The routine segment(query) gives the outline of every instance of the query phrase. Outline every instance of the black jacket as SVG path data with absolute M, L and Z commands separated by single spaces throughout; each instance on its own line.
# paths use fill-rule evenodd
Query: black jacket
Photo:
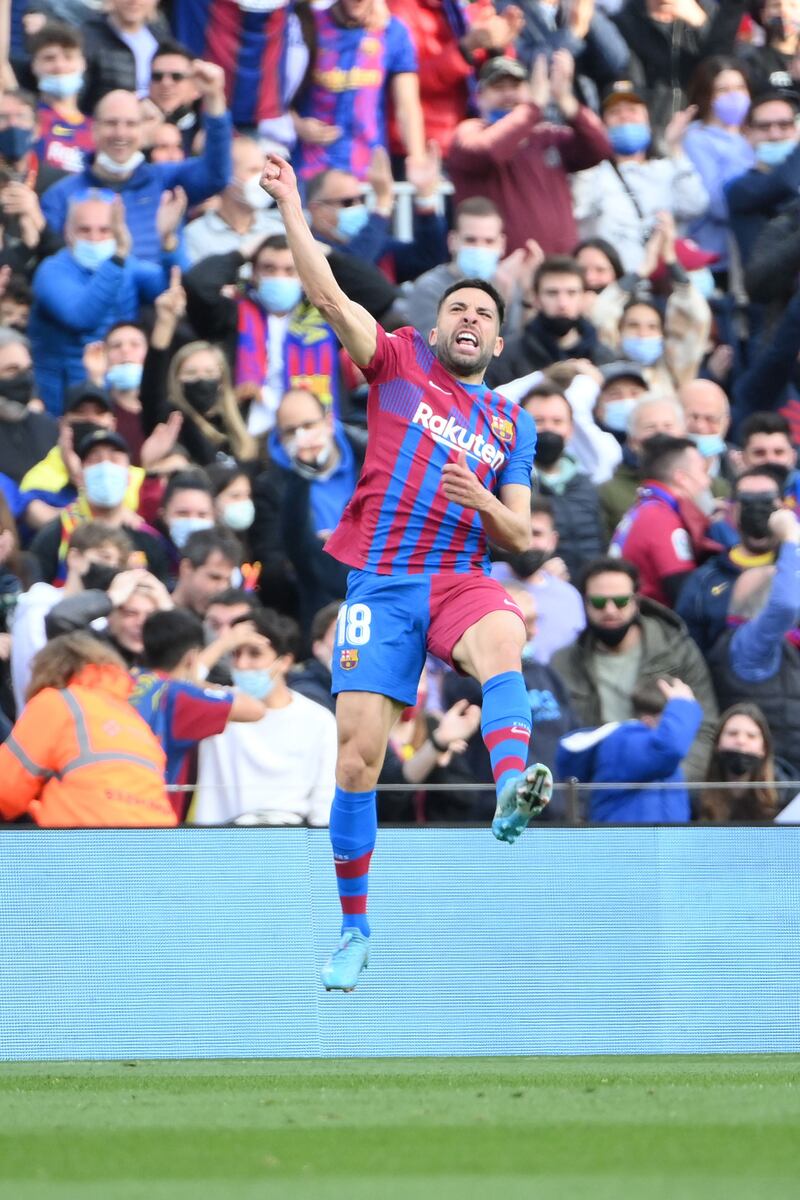
M 84 88 L 80 98 L 81 107 L 87 114 L 92 114 L 96 105 L 103 96 L 116 89 L 136 92 L 136 64 L 133 52 L 116 32 L 105 15 L 91 17 L 83 24 L 81 30 L 87 67 L 85 74 Z M 164 24 L 156 23 L 147 26 L 159 45 L 169 39 L 169 31 Z
M 583 567 L 591 560 L 602 555 L 606 547 L 606 541 L 603 533 L 598 492 L 587 475 L 579 471 L 566 485 L 562 493 L 557 493 L 549 487 L 545 476 L 540 473 L 538 479 L 538 487 L 541 494 L 549 498 L 553 508 L 554 522 L 559 538 L 557 553 L 564 561 L 573 580 L 578 578 Z
M 587 359 L 598 367 L 616 360 L 620 355 L 600 341 L 595 327 L 585 318 L 580 319 L 576 328 L 579 336 L 579 341 L 568 348 L 560 346 L 557 340 L 543 328 L 541 316 L 537 316 L 527 323 L 520 333 L 509 339 L 499 357 L 491 362 L 487 371 L 486 382 L 489 387 L 493 388 L 537 370 L 541 370 L 556 362 L 572 359 Z
M 330 670 L 316 658 L 312 658 L 292 669 L 287 678 L 287 684 L 290 689 L 316 702 L 335 714 L 336 705 L 335 697 L 331 695 L 332 675 Z

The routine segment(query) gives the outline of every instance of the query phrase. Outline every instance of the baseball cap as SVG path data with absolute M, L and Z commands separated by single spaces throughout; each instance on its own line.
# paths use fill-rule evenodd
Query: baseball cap
M 694 271 L 709 266 L 718 262 L 720 257 L 718 253 L 703 250 L 696 242 L 688 238 L 676 239 L 675 245 L 676 257 L 680 265 L 687 271 Z
M 604 91 L 601 108 L 604 113 L 616 104 L 624 102 L 647 105 L 646 100 L 637 91 L 632 81 L 628 80 L 621 80 L 613 83 Z
M 478 81 L 482 84 L 491 84 L 496 82 L 500 79 L 509 77 L 520 81 L 527 79 L 527 72 L 519 61 L 505 56 L 497 56 L 488 60 L 480 70 Z
M 103 429 L 97 429 L 85 437 L 77 448 L 78 457 L 83 461 L 91 450 L 98 445 L 109 445 L 124 452 L 130 457 L 130 450 L 128 444 L 118 433 Z
M 767 102 L 778 100 L 787 102 L 792 105 L 796 113 L 800 112 L 800 94 L 792 77 L 786 71 L 775 71 L 770 74 L 766 87 L 752 98 L 751 105 L 751 110 Z
M 600 368 L 603 379 L 603 387 L 622 379 L 635 380 L 646 388 L 650 387 L 642 372 L 641 366 L 630 361 L 618 360 L 605 365 Z
M 86 380 L 69 387 L 65 395 L 64 412 L 69 412 L 85 401 L 92 401 L 102 405 L 108 412 L 112 411 L 112 402 L 106 391 L 101 387 Z

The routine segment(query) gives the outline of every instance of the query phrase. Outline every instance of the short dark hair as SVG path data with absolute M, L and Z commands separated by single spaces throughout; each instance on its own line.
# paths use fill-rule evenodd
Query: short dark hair
M 538 293 L 541 281 L 546 275 L 573 275 L 579 278 L 585 288 L 585 270 L 573 257 L 566 255 L 552 255 L 544 259 L 535 270 L 533 277 L 533 290 Z
M 740 430 L 740 437 L 743 448 L 751 437 L 757 434 L 783 434 L 792 443 L 791 428 L 787 419 L 777 412 L 754 412 L 742 424 Z
M 687 88 L 687 104 L 697 106 L 697 119 L 705 123 L 712 110 L 714 84 L 718 75 L 725 71 L 735 71 L 741 75 L 749 92 L 750 85 L 744 61 L 723 55 L 714 55 L 701 60 L 690 77 Z
M 453 227 L 456 227 L 461 217 L 486 217 L 495 216 L 503 220 L 501 213 L 493 201 L 487 197 L 478 195 L 469 197 L 462 201 L 456 206 L 453 217 Z
M 134 549 L 133 541 L 127 532 L 122 528 L 115 527 L 96 521 L 90 521 L 78 525 L 69 536 L 68 548 L 83 552 L 112 544 L 119 552 L 121 563 L 126 564 Z
M 258 245 L 252 253 L 250 258 L 251 264 L 255 264 L 263 251 L 268 250 L 289 250 L 289 245 L 288 240 L 285 234 L 276 234 L 266 236 Z
M 237 479 L 244 477 L 252 482 L 252 470 L 246 464 L 214 462 L 205 469 L 205 474 L 213 496 L 216 497 Z
M 519 405 L 524 408 L 531 401 L 537 399 L 548 399 L 555 396 L 563 400 L 571 415 L 572 409 L 569 400 L 563 390 L 556 385 L 548 383 L 546 379 L 535 385 L 518 401 Z
M 232 623 L 236 625 L 246 621 L 252 622 L 258 633 L 268 639 L 278 655 L 290 654 L 297 659 L 301 641 L 300 628 L 295 620 L 271 608 L 261 608 L 237 619 Z
M 145 328 L 141 323 L 134 319 L 126 320 L 122 319 L 117 321 L 112 324 L 103 336 L 105 342 L 113 333 L 122 328 L 133 328 L 139 331 L 146 339 L 147 335 Z
M 586 565 L 580 577 L 579 588 L 582 598 L 586 596 L 590 580 L 602 573 L 620 573 L 626 575 L 632 582 L 634 592 L 638 592 L 640 580 L 639 571 L 634 564 L 623 558 L 606 555 L 593 560 Z
M 174 608 L 170 610 L 153 612 L 146 618 L 142 630 L 145 665 L 155 670 L 172 671 L 189 650 L 204 647 L 204 633 L 202 621 L 197 615 L 184 608 Z
M 33 302 L 33 294 L 31 285 L 28 279 L 24 275 L 17 273 L 13 273 L 10 277 L 3 292 L 1 299 L 7 299 L 19 304 L 26 304 L 30 306 Z
M 210 481 L 204 471 L 198 468 L 193 468 L 189 470 L 180 470 L 171 474 L 165 488 L 161 502 L 161 507 L 165 509 L 169 502 L 177 492 L 192 490 L 202 491 L 210 497 L 213 497 Z
M 663 678 L 668 682 L 675 682 L 670 676 L 651 676 L 640 679 L 635 685 L 631 693 L 631 701 L 633 713 L 637 716 L 656 716 L 662 713 L 667 701 L 665 696 L 659 685 L 659 679 Z
M 230 587 L 213 596 L 208 603 L 208 608 L 212 605 L 221 605 L 225 607 L 232 607 L 247 603 L 252 612 L 261 607 L 260 602 L 256 594 L 240 588 Z
M 28 53 L 31 60 L 44 48 L 54 45 L 66 50 L 83 50 L 83 43 L 79 33 L 75 29 L 60 22 L 47 22 L 38 32 L 31 37 L 28 43 Z
M 333 601 L 324 606 L 315 613 L 310 628 L 310 636 L 312 642 L 320 640 L 324 637 L 332 623 L 337 620 L 342 601 Z
M 187 540 L 181 554 L 181 561 L 187 560 L 194 569 L 204 566 L 213 553 L 218 553 L 237 567 L 242 563 L 242 546 L 233 531 L 218 525 L 211 528 L 193 532 Z
M 662 329 L 664 325 L 664 315 L 659 306 L 651 296 L 644 294 L 635 294 L 624 304 L 620 318 L 619 324 L 621 326 L 627 313 L 633 308 L 642 306 L 647 307 L 656 313 L 659 319 Z
M 598 237 L 591 237 L 582 240 L 574 249 L 573 256 L 576 260 L 579 253 L 585 249 L 596 249 L 606 257 L 614 272 L 616 279 L 620 279 L 624 273 L 624 267 L 619 254 L 614 246 L 608 240 Z
M 165 40 L 159 43 L 151 61 L 151 64 L 161 57 L 170 55 L 183 57 L 191 63 L 195 57 L 188 48 L 176 41 Z
M 642 478 L 650 478 L 663 483 L 669 483 L 681 459 L 688 450 L 698 450 L 695 443 L 691 438 L 673 436 L 665 434 L 654 434 L 642 443 L 642 449 L 640 466 Z
M 493 299 L 497 308 L 499 327 L 502 327 L 505 316 L 505 303 L 501 295 L 491 282 L 476 278 L 464 278 L 450 285 L 440 296 L 437 306 L 437 316 L 448 297 L 457 291 L 471 288 L 483 291 Z
M 733 482 L 733 498 L 735 499 L 740 490 L 744 490 L 741 485 L 749 479 L 766 477 L 774 482 L 780 495 L 784 485 L 781 469 L 772 464 L 765 464 L 746 469 L 737 476 Z

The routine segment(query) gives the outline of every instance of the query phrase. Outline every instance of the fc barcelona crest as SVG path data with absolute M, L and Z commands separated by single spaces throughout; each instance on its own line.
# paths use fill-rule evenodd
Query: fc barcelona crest
M 356 649 L 342 649 L 340 656 L 340 667 L 344 670 L 350 670 L 354 668 L 358 665 L 359 657 L 359 651 Z
M 513 439 L 514 429 L 512 422 L 507 418 L 496 414 L 491 417 L 491 430 L 495 437 L 502 442 L 509 442 Z

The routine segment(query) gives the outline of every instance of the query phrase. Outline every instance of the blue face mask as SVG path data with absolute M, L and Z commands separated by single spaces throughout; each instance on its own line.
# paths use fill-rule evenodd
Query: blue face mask
M 84 76 L 82 72 L 72 72 L 67 74 L 55 75 L 42 75 L 38 82 L 40 92 L 56 98 L 65 98 L 73 96 L 81 91 L 84 81 Z
M 621 347 L 624 357 L 645 366 L 649 366 L 656 362 L 663 354 L 663 337 L 650 337 L 628 336 L 621 339 Z
M 755 150 L 755 155 L 758 162 L 769 167 L 776 167 L 783 163 L 798 145 L 796 139 L 784 139 L 784 140 L 760 143 Z
M 341 207 L 338 212 L 337 219 L 337 232 L 344 238 L 349 240 L 357 236 L 365 227 L 369 219 L 369 212 L 365 204 L 358 204 L 347 207 Z
M 116 508 L 123 500 L 129 484 L 129 467 L 109 461 L 102 461 L 86 467 L 83 472 L 85 492 L 89 503 L 100 508 Z
M 208 529 L 214 525 L 213 521 L 207 519 L 187 517 L 180 517 L 172 520 L 169 524 L 169 531 L 170 537 L 174 544 L 179 550 L 183 549 L 189 537 L 195 532 Z
M 33 141 L 33 130 L 12 126 L 0 131 L 0 155 L 6 162 L 15 163 L 24 157 L 31 148 Z
M 92 271 L 96 270 L 116 253 L 116 241 L 113 237 L 99 241 L 89 241 L 77 238 L 72 247 L 72 254 L 77 263 L 85 269 Z
M 234 686 L 244 693 L 258 700 L 265 700 L 275 687 L 275 679 L 269 669 L 239 669 L 233 668 L 231 674 Z
M 691 438 L 704 458 L 713 458 L 725 453 L 727 448 L 724 440 L 719 434 L 701 434 L 691 433 L 687 436 Z
M 651 129 L 646 123 L 629 123 L 612 127 L 607 130 L 610 142 L 615 152 L 620 155 L 632 155 L 647 150 L 651 143 Z
M 630 415 L 637 401 L 633 397 L 606 401 L 604 409 L 603 423 L 608 429 L 622 434 L 627 431 Z
M 692 284 L 699 293 L 707 300 L 712 297 L 716 289 L 716 285 L 712 271 L 709 267 L 704 267 L 687 273 Z
M 500 257 L 498 252 L 487 247 L 465 246 L 458 251 L 456 265 L 462 276 L 469 278 L 477 278 L 490 281 L 495 273 Z
M 119 391 L 129 391 L 139 389 L 143 372 L 143 365 L 135 363 L 126 362 L 112 365 L 106 373 L 105 382 L 107 386 Z
M 269 277 L 260 280 L 257 287 L 259 297 L 266 310 L 271 313 L 285 313 L 290 311 L 298 305 L 302 296 L 302 288 L 298 279 L 283 277 Z
M 521 652 L 521 660 L 523 664 L 528 664 L 535 661 L 535 638 L 531 638 L 524 645 Z

